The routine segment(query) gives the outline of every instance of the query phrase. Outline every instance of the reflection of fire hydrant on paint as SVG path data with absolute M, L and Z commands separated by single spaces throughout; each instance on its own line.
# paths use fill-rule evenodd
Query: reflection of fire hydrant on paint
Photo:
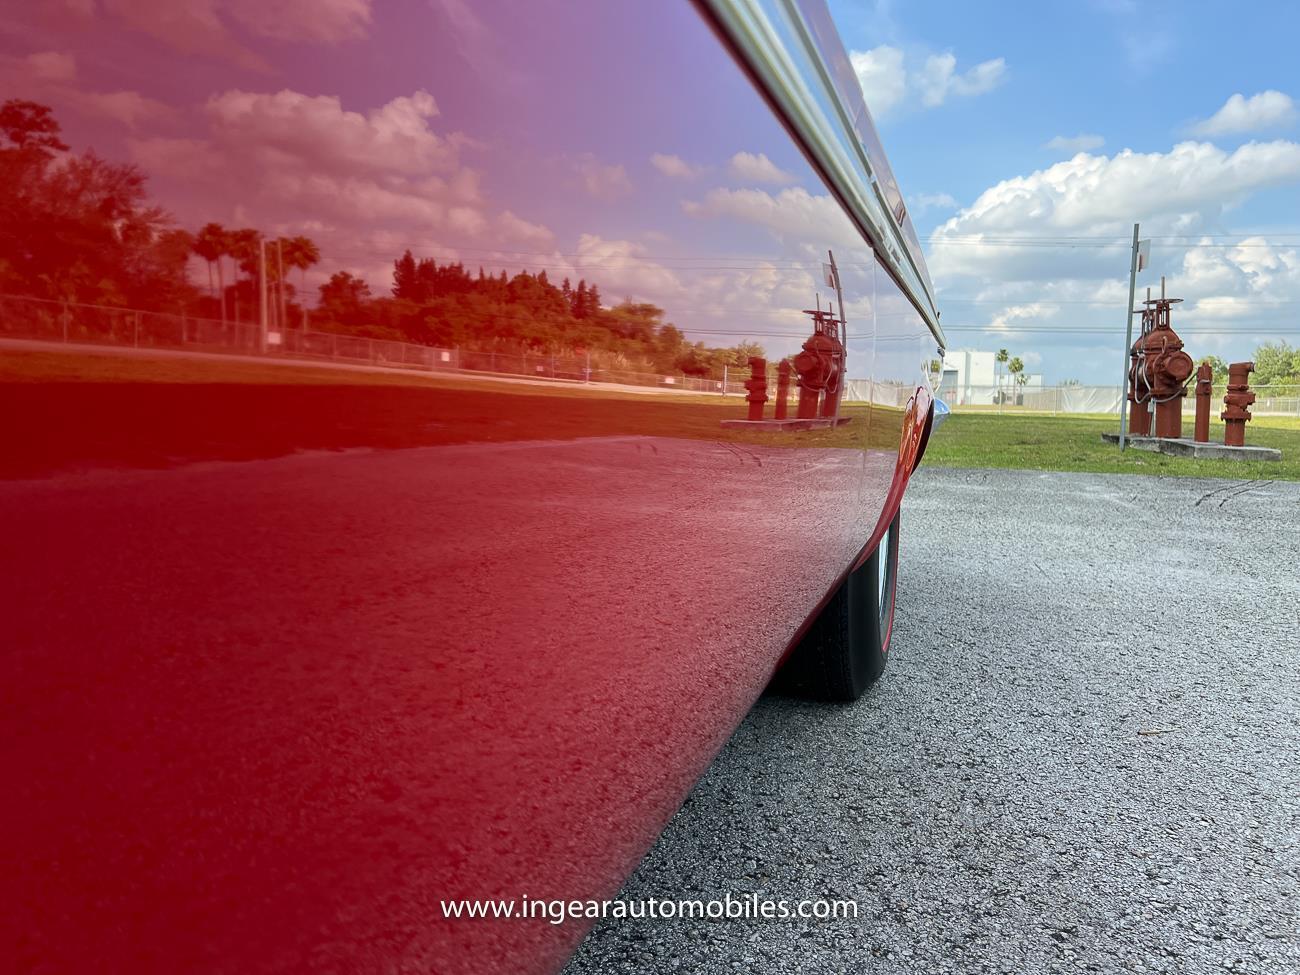
M 1182 400 L 1186 395 L 1186 384 L 1194 369 L 1193 360 L 1183 349 L 1183 342 L 1170 326 L 1170 307 L 1182 300 L 1167 298 L 1163 296 L 1158 299 L 1147 299 L 1142 314 L 1142 332 L 1130 351 L 1129 398 L 1133 405 L 1131 429 L 1134 436 L 1147 436 L 1150 432 L 1150 405 L 1155 404 L 1155 436 L 1162 438 L 1180 438 L 1182 426 Z
M 1254 370 L 1254 362 L 1231 363 L 1228 368 L 1229 374 L 1228 390 L 1224 398 L 1225 408 L 1220 417 L 1225 423 L 1225 445 L 1240 447 L 1244 446 L 1245 432 L 1245 423 L 1251 419 L 1251 414 L 1247 408 L 1256 401 L 1256 394 L 1248 389 L 1248 374 Z
M 1207 443 L 1209 439 L 1210 405 L 1212 394 L 1213 371 L 1211 365 L 1207 362 L 1203 362 L 1197 369 L 1194 433 L 1194 440 L 1199 443 Z
M 793 365 L 799 376 L 799 399 L 797 415 L 799 419 L 828 418 L 837 416 L 843 381 L 845 347 L 839 337 L 841 321 L 828 310 L 804 310 L 813 318 L 814 332 L 803 344 L 802 351 L 793 358 Z
M 746 399 L 749 404 L 747 418 L 752 421 L 762 420 L 763 408 L 768 398 L 767 392 L 766 361 L 763 357 L 750 356 L 748 360 L 751 370 L 751 376 L 745 381 L 744 386 L 748 391 Z

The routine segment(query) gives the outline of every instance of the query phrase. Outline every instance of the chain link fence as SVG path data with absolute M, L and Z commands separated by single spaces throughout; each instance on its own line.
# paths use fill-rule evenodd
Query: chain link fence
M 1016 387 L 971 385 L 958 388 L 940 388 L 939 395 L 955 411 L 1119 414 L 1122 391 L 1118 385 L 1100 386 L 1069 385 Z M 1252 386 L 1257 398 L 1250 411 L 1257 415 L 1300 415 L 1300 386 Z M 1226 383 L 1213 387 L 1211 403 L 1212 415 L 1221 412 Z M 1190 415 L 1195 413 L 1194 383 L 1182 403 L 1183 412 Z

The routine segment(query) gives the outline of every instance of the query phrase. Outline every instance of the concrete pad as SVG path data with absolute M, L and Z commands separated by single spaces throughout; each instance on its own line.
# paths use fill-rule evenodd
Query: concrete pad
M 1127 443 L 1136 449 L 1198 459 L 1225 459 L 1267 461 L 1281 461 L 1281 453 L 1278 449 L 1254 445 L 1234 446 L 1210 442 L 1202 443 L 1186 438 L 1173 439 L 1149 437 L 1127 437 Z M 1117 444 L 1119 438 L 1117 433 L 1102 433 L 1103 441 Z

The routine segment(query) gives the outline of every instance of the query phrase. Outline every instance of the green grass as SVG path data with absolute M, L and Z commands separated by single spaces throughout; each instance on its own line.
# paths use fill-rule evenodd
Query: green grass
M 1121 454 L 1117 446 L 1103 443 L 1100 434 L 1118 430 L 1118 419 L 1114 416 L 1080 415 L 1002 415 L 960 412 L 954 413 L 929 443 L 924 463 L 929 466 L 973 468 L 1001 468 L 1245 479 L 1254 478 L 1300 480 L 1300 417 L 1256 417 L 1246 425 L 1246 444 L 1274 447 L 1283 450 L 1281 462 L 1218 460 L 1195 460 L 1129 449 Z M 1210 441 L 1223 443 L 1223 424 L 1216 422 L 1211 424 Z M 1184 422 L 1184 433 L 1191 434 L 1191 419 Z

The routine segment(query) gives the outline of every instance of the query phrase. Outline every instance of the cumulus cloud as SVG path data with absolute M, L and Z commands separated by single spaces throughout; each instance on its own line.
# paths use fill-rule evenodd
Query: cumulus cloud
M 733 178 L 743 182 L 779 185 L 788 185 L 798 181 L 797 177 L 779 168 L 763 153 L 756 154 L 742 151 L 734 154 L 729 163 L 729 173 Z
M 997 58 L 984 61 L 962 72 L 957 71 L 957 57 L 950 52 L 926 56 L 919 69 L 906 67 L 907 57 L 902 49 L 888 45 L 882 45 L 867 51 L 850 51 L 850 60 L 862 88 L 867 105 L 874 116 L 883 117 L 899 106 L 919 96 L 921 107 L 932 108 L 942 105 L 951 98 L 974 97 L 991 91 L 1005 80 L 1007 73 L 1005 59 Z
M 1100 148 L 1104 145 L 1105 140 L 1101 135 L 1082 133 L 1078 135 L 1069 137 L 1060 135 L 1054 137 L 1045 144 L 1045 148 L 1071 155 L 1081 152 L 1088 152 Z
M 1209 118 L 1196 124 L 1191 128 L 1194 134 L 1211 137 L 1270 130 L 1293 125 L 1298 117 L 1294 101 L 1287 95 L 1277 90 L 1268 90 L 1246 98 L 1241 93 L 1233 94 L 1217 112 Z
M 1090 381 L 1109 382 L 1106 363 L 1092 360 L 1076 334 L 1047 332 L 1017 333 L 1017 327 L 1112 327 L 1126 300 L 1127 238 L 1135 218 L 1141 221 L 1143 235 L 1157 238 L 1148 281 L 1167 274 L 1171 293 L 1186 299 L 1174 324 L 1186 327 L 1193 354 L 1249 355 L 1254 343 L 1269 337 L 1252 335 L 1248 329 L 1285 326 L 1286 302 L 1300 302 L 1300 259 L 1294 246 L 1282 245 L 1264 233 L 1226 246 L 1208 233 L 1220 234 L 1233 209 L 1249 198 L 1276 187 L 1300 185 L 1300 144 L 1293 142 L 1250 143 L 1230 152 L 1204 142 L 1183 142 L 1162 153 L 1121 152 L 1109 157 L 1082 153 L 1042 170 L 996 183 L 936 230 L 931 243 L 929 265 L 942 290 L 940 301 L 947 323 L 1017 336 L 1016 342 L 1059 352 L 1048 365 Z M 1236 334 L 1197 333 L 1197 329 L 1235 328 Z M 1068 358 L 1058 350 L 1071 347 Z
M 914 214 L 920 214 L 932 209 L 947 210 L 955 209 L 959 206 L 958 202 L 952 195 L 944 192 L 930 194 L 922 193 L 913 197 L 911 209 Z
M 982 62 L 962 73 L 956 73 L 957 58 L 951 52 L 938 55 L 932 55 L 927 58 L 917 80 L 924 106 L 933 107 L 941 105 L 950 97 L 971 97 L 989 92 L 1002 83 L 1006 75 L 1006 66 L 1003 57 Z
M 693 179 L 703 171 L 702 167 L 691 165 L 679 156 L 670 154 L 654 153 L 650 158 L 651 165 L 662 174 L 671 178 L 680 179 Z
M 1112 232 L 1130 224 L 1135 215 L 1170 218 L 1187 212 L 1217 211 L 1257 190 L 1300 180 L 1300 144 L 1284 141 L 1249 143 L 1230 153 L 1208 143 L 1190 141 L 1178 144 L 1166 153 L 1136 153 L 1127 149 L 1111 157 L 1083 154 L 1023 177 L 1005 180 L 983 192 L 971 206 L 939 228 L 937 237 L 955 235 L 1048 232 Z

